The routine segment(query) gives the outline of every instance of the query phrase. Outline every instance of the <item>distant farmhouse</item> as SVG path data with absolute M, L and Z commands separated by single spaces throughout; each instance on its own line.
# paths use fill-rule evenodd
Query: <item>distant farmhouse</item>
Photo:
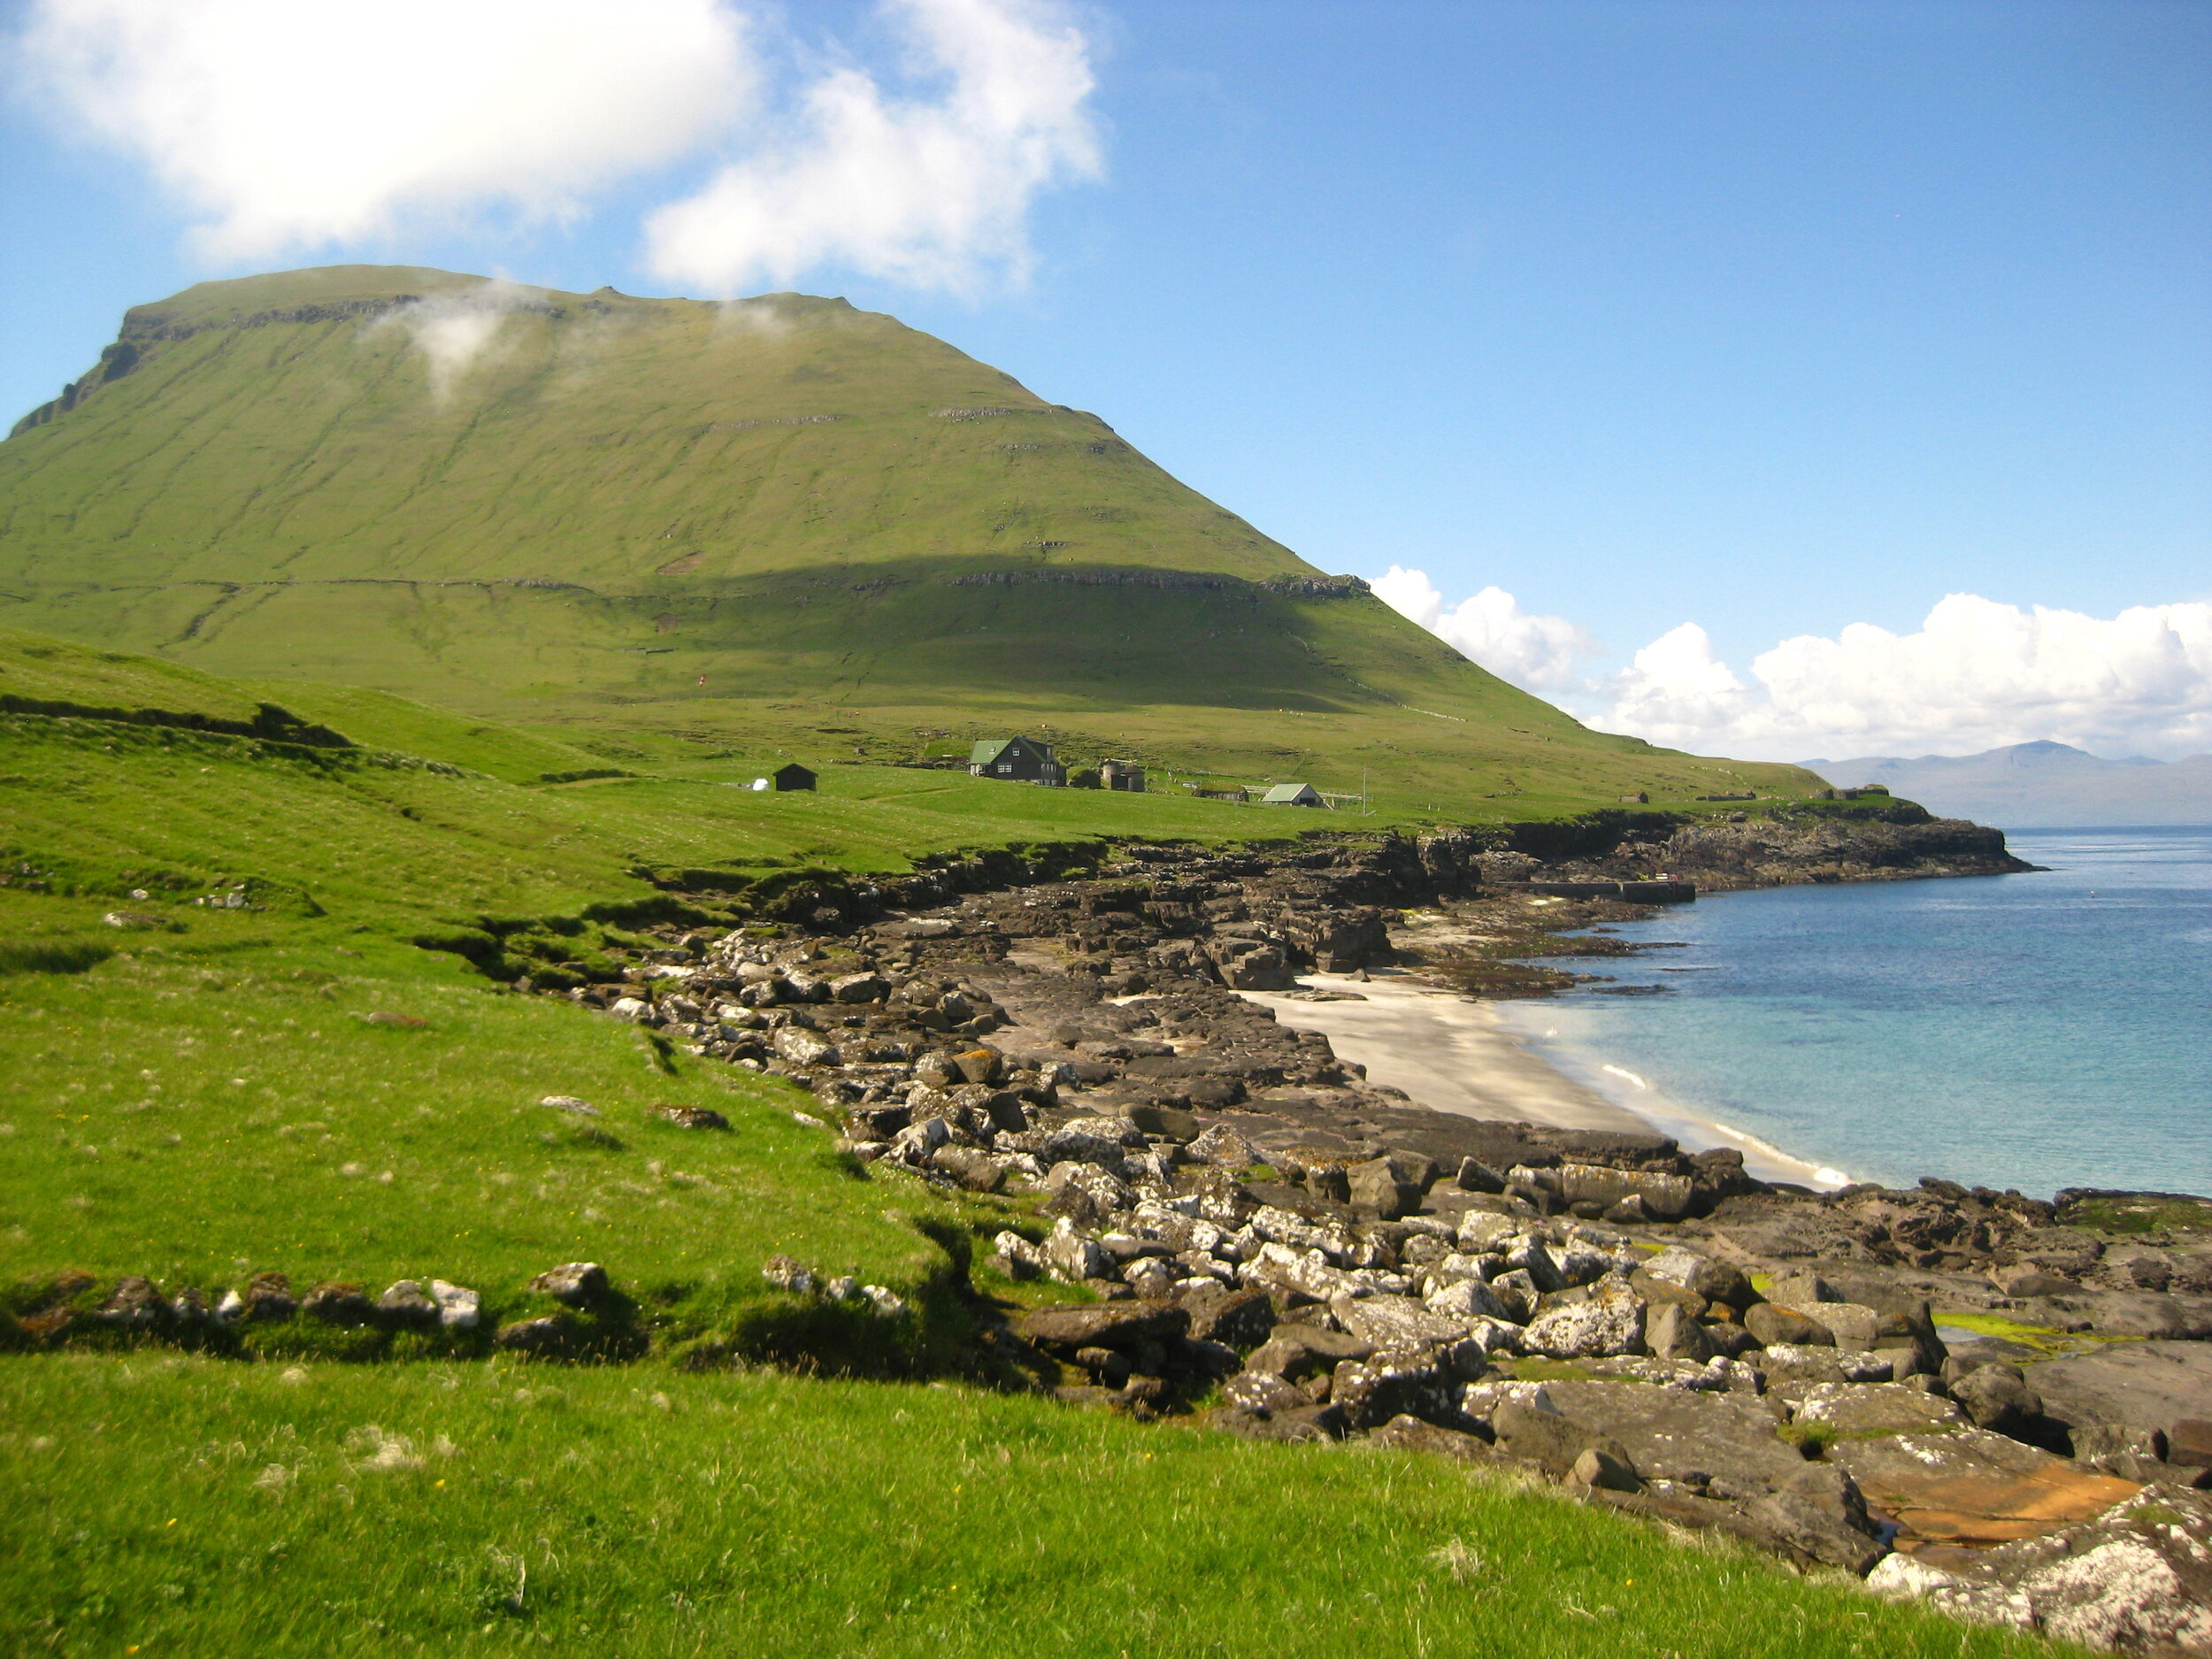
M 972 745 L 968 769 L 972 776 L 1003 780 L 1021 781 L 1063 787 L 1068 780 L 1064 766 L 1055 757 L 1051 745 L 1018 735 L 1008 739 L 977 741 Z
M 751 790 L 759 792 L 816 791 L 818 782 L 817 775 L 813 771 L 793 762 L 766 776 L 755 778 L 750 786 Z
M 1321 795 L 1305 783 L 1282 783 L 1271 787 L 1263 797 L 1263 804 L 1283 804 L 1319 808 L 1326 805 Z
M 1137 793 L 1146 792 L 1146 777 L 1143 766 L 1134 762 L 1108 759 L 1101 762 L 1099 769 L 1101 783 L 1105 789 Z

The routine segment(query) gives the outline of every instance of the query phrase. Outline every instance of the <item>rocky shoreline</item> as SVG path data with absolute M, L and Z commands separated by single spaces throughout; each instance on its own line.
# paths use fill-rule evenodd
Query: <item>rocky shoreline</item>
M 1093 1300 L 1023 1310 L 1005 1299 L 995 1340 L 1064 1399 L 1153 1417 L 1199 1410 L 1218 1430 L 1272 1440 L 1369 1440 L 1558 1481 L 1597 1502 L 1680 1526 L 1716 1530 L 1977 1618 L 2138 1651 L 2212 1649 L 2212 1202 L 2081 1192 L 2047 1201 L 1932 1179 L 1902 1192 L 1861 1185 L 1826 1194 L 1751 1179 L 1733 1150 L 1686 1154 L 1667 1136 L 1494 1121 L 1434 1110 L 1367 1082 L 1317 1033 L 1292 1031 L 1243 993 L 1344 996 L 1298 987 L 1300 973 L 1413 972 L 1479 995 L 1540 990 L 1509 952 L 1559 949 L 1559 931 L 1651 913 L 1609 900 L 1564 901 L 1495 884 L 1715 872 L 1740 884 L 1909 872 L 1910 835 L 1779 835 L 1764 825 L 1687 831 L 1655 857 L 1627 846 L 1548 864 L 1452 839 L 1341 841 L 1278 857 L 1141 846 L 1081 880 L 1032 880 L 851 927 L 772 926 L 672 938 L 625 984 L 571 993 L 733 1064 L 784 1076 L 811 1092 L 856 1159 L 935 1183 L 1041 1198 L 1037 1225 L 998 1234 L 987 1266 L 1004 1280 L 1064 1280 Z M 1942 875 L 2016 867 L 1994 833 L 1943 826 L 1917 843 Z M 803 1263 L 779 1263 L 777 1281 L 819 1294 Z M 1632 948 L 1584 933 L 1565 948 L 1596 956 Z
M 1616 898 L 1563 898 L 1525 884 L 1666 879 L 1743 885 L 2016 869 L 1997 834 L 1968 826 L 1745 824 L 1529 851 L 1470 835 L 1311 837 L 1287 849 L 1225 852 L 1162 844 L 983 856 L 891 882 L 793 886 L 749 926 L 652 923 L 597 983 L 541 985 L 714 1061 L 784 1079 L 811 1094 L 801 1114 L 872 1178 L 1021 1199 L 984 1252 L 952 1247 L 983 1374 L 1142 1419 L 1194 1419 L 1251 1440 L 1381 1445 L 1450 1458 L 1680 1528 L 1713 1532 L 1974 1618 L 2132 1652 L 2212 1652 L 2212 1200 L 2083 1190 L 2043 1199 L 1929 1179 L 1906 1190 L 1759 1181 L 1733 1149 L 1690 1152 L 1656 1130 L 1566 1127 L 1434 1110 L 1385 1086 L 1259 1001 L 1341 1000 L 1385 978 L 1479 996 L 1536 995 L 1584 977 L 1553 964 L 1634 951 L 1603 925 L 1654 913 Z M 634 1360 L 652 1338 L 602 1265 L 572 1262 L 532 1283 L 553 1309 L 490 1329 L 476 1292 L 449 1283 L 291 1287 L 268 1274 L 214 1306 L 127 1279 L 104 1301 L 88 1279 L 15 1328 L 40 1344 L 111 1330 L 219 1347 L 298 1318 L 357 1331 L 363 1351 Z M 795 1329 L 909 1319 L 902 1297 L 778 1255 L 762 1268 Z M 669 880 L 679 914 L 708 908 L 695 881 Z M 552 1096 L 544 1107 L 595 1116 L 587 1102 Z

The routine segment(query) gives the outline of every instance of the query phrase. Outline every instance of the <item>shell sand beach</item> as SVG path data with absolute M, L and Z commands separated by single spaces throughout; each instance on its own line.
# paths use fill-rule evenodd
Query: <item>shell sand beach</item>
M 1325 1034 L 1338 1056 L 1365 1067 L 1368 1082 L 1401 1090 L 1421 1106 L 1483 1119 L 1529 1122 L 1557 1127 L 1644 1133 L 1656 1127 L 1694 1151 L 1728 1146 L 1744 1153 L 1747 1171 L 1759 1179 L 1830 1188 L 1845 1183 L 1840 1172 L 1795 1158 L 1760 1140 L 1680 1110 L 1655 1096 L 1647 1110 L 1633 1111 L 1568 1075 L 1533 1049 L 1499 1005 L 1386 970 L 1363 980 L 1319 973 L 1300 977 L 1300 985 L 1345 997 L 1319 1002 L 1281 993 L 1244 992 L 1245 996 L 1272 1010 L 1285 1026 Z

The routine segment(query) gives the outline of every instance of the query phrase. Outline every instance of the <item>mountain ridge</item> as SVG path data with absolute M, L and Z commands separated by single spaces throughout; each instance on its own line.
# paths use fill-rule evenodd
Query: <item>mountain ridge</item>
M 778 745 L 860 759 L 957 751 L 970 736 L 1036 728 L 1184 772 L 1261 782 L 1292 778 L 1492 815 L 1552 815 L 1640 794 L 1681 801 L 1746 786 L 1795 795 L 1817 786 L 1797 768 L 1687 757 L 1600 733 L 1489 674 L 1384 605 L 1356 579 L 1332 577 L 1158 468 L 1094 415 L 1052 403 L 943 342 L 843 301 L 784 294 L 729 303 L 570 294 L 415 267 L 340 266 L 208 283 L 132 311 L 100 365 L 0 446 L 0 616 L 9 626 L 150 653 L 245 680 L 353 684 L 618 749 Z
M 2132 757 L 2111 760 L 2048 740 L 2001 747 L 1968 756 L 1872 757 L 1834 762 L 1814 759 L 1801 764 L 1840 787 L 1881 783 L 1945 816 L 1965 817 L 2012 828 L 2120 827 L 2212 824 L 2212 754 L 2191 756 L 2169 763 Z

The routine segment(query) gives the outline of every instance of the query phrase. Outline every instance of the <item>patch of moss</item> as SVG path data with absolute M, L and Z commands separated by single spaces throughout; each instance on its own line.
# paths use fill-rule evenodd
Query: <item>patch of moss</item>
M 1800 1421 L 1779 1426 L 1777 1431 L 1778 1437 L 1796 1448 L 1801 1455 L 1809 1461 L 1824 1460 L 1831 1447 L 1842 1438 L 1833 1425 L 1818 1421 Z
M 1936 1325 L 1967 1330 L 1978 1336 L 2016 1343 L 2054 1355 L 2068 1351 L 2079 1345 L 2079 1339 L 2052 1327 L 2030 1325 L 1988 1312 L 1945 1312 L 1933 1316 Z
M 2131 1194 L 2116 1196 L 2085 1198 L 2066 1206 L 2057 1216 L 2062 1224 L 2114 1233 L 2137 1235 L 2158 1232 L 2212 1232 L 2212 1201 L 2182 1195 Z

